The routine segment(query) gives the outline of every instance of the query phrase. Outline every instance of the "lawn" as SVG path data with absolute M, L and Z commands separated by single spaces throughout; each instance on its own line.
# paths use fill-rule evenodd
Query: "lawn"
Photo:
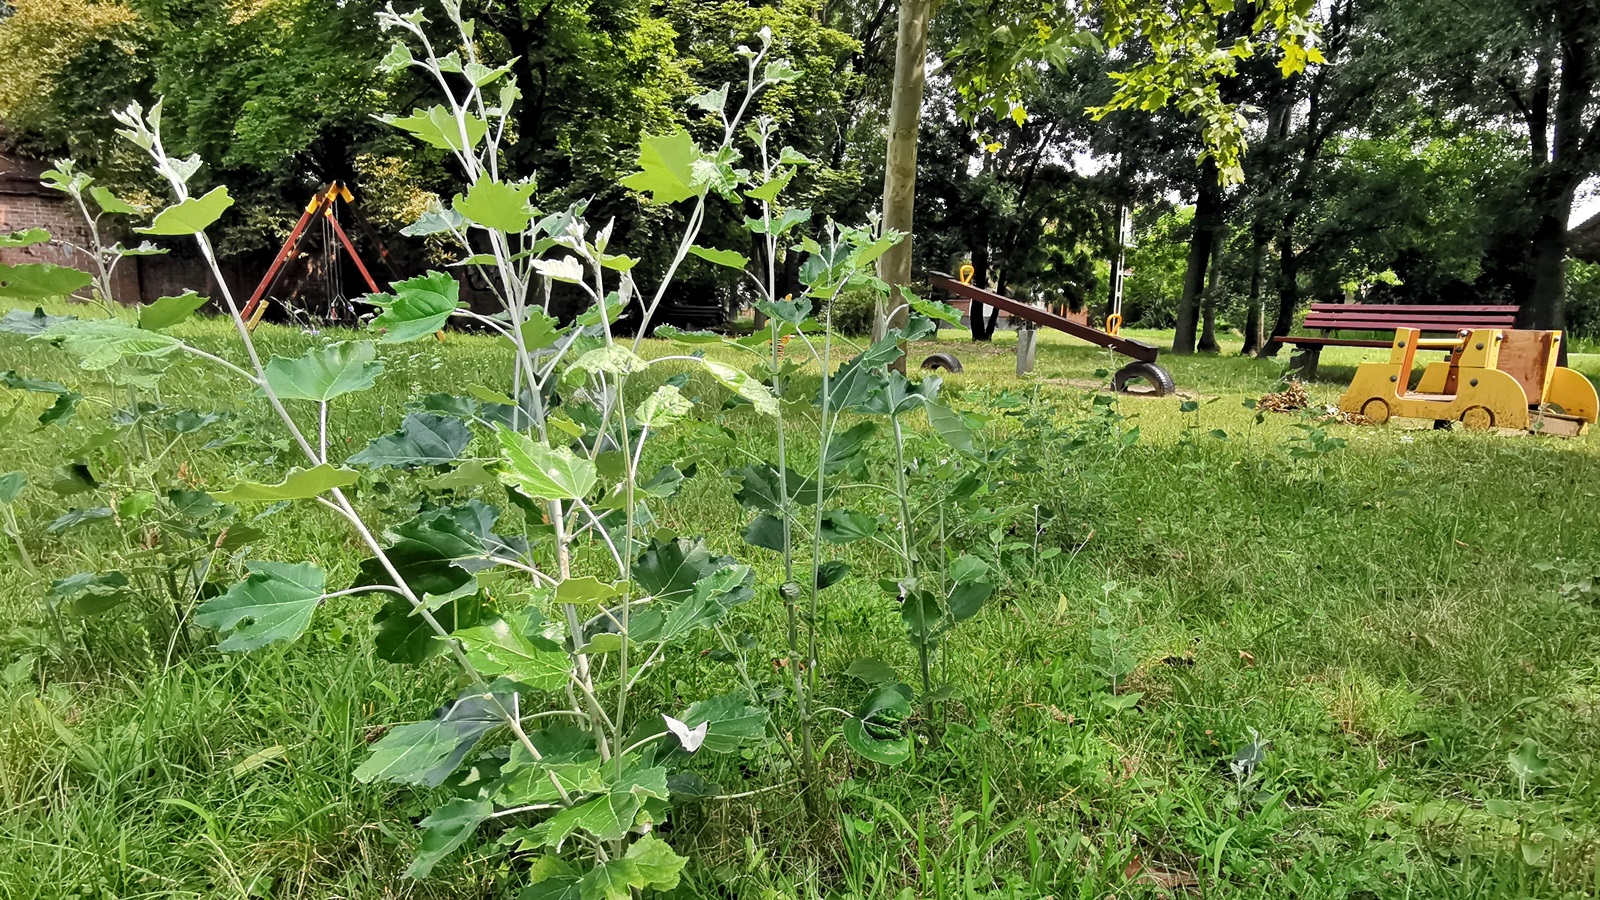
M 984 441 L 1010 450 L 994 467 L 995 492 L 961 522 L 971 551 L 997 564 L 997 597 L 948 638 L 938 668 L 952 695 L 919 728 L 915 758 L 893 769 L 860 759 L 836 742 L 827 752 L 828 803 L 812 823 L 791 791 L 762 777 L 770 749 L 722 757 L 707 776 L 768 791 L 683 808 L 671 818 L 673 845 L 692 858 L 676 897 L 1580 897 L 1600 893 L 1600 611 L 1590 578 L 1600 566 L 1600 441 L 1319 424 L 1297 414 L 1257 414 L 1248 402 L 1280 387 L 1283 362 L 1220 356 L 1166 359 L 1184 398 L 1112 398 L 1093 389 L 1118 362 L 1105 352 L 1044 332 L 1033 376 L 1014 377 L 1010 334 L 981 349 L 948 330 L 936 342 L 967 365 L 944 384 L 958 409 L 985 416 Z M 453 679 L 445 663 L 402 669 L 373 655 L 370 597 L 330 601 L 302 640 L 243 655 L 218 653 L 206 631 L 152 641 L 162 610 L 129 606 L 89 618 L 55 617 L 44 602 L 53 580 L 149 550 L 108 521 L 47 533 L 68 511 L 127 499 L 74 489 L 71 465 L 83 460 L 93 474 L 119 462 L 104 425 L 130 394 L 47 347 L 0 333 L 0 371 L 62 383 L 87 397 L 73 418 L 35 430 L 50 396 L 0 389 L 0 413 L 22 404 L 0 439 L 0 469 L 29 477 L 13 512 L 36 573 L 14 555 L 0 558 L 0 608 L 7 622 L 0 727 L 0 897 L 516 897 L 525 860 L 506 855 L 490 829 L 419 883 L 405 878 L 430 793 L 351 779 L 383 727 L 426 717 Z M 185 366 L 142 398 L 223 416 L 152 455 L 198 489 L 281 478 L 289 458 L 264 401 L 202 367 Z M 358 450 L 423 398 L 506 370 L 502 352 L 487 338 L 456 335 L 379 349 L 387 372 L 329 420 L 332 446 Z M 740 462 L 733 449 L 713 446 L 659 523 L 757 566 L 757 599 L 734 610 L 730 631 L 750 633 L 782 684 L 783 618 L 775 555 L 743 544 L 744 514 L 719 472 Z M 852 576 L 824 596 L 823 703 L 853 709 L 864 687 L 843 672 L 860 657 L 916 669 L 900 615 L 875 582 L 889 566 L 868 541 L 848 548 Z M 341 521 L 312 504 L 265 512 L 222 567 L 250 558 L 317 561 L 333 584 L 349 584 L 364 554 Z M 727 688 L 733 676 L 684 652 L 650 683 L 660 707 Z M 1362 352 L 1328 350 L 1312 399 L 1332 404 Z M 772 452 L 752 413 L 708 404 L 751 453 Z M 241 358 L 221 322 L 179 325 L 180 334 L 220 356 Z M 264 352 L 295 356 L 312 342 L 295 331 L 265 325 L 257 337 Z M 361 503 L 398 521 L 418 497 L 373 491 Z M 934 463 L 943 445 L 917 434 L 912 465 Z M 1574 367 L 1600 378 L 1600 355 L 1575 354 Z M 694 450 L 674 437 L 659 453 Z M 647 341 L 645 355 L 682 351 Z

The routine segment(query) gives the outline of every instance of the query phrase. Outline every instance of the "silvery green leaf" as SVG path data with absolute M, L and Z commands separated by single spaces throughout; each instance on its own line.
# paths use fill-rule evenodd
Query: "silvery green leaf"
M 708 91 L 690 98 L 688 104 L 692 107 L 700 109 L 708 112 L 717 113 L 723 110 L 726 106 L 731 85 L 725 82 L 719 89 Z
M 394 72 L 405 68 L 412 64 L 415 60 L 409 48 L 404 42 L 396 41 L 388 52 L 378 64 L 377 68 L 386 72 Z
M 89 274 L 74 268 L 47 263 L 23 263 L 19 264 L 0 264 L 0 297 L 28 302 L 51 300 L 72 294 L 90 285 L 92 278 Z
M 711 359 L 702 359 L 702 364 L 718 382 L 751 403 L 763 415 L 774 416 L 778 415 L 778 401 L 768 386 L 735 367 Z
M 533 262 L 534 268 L 542 275 L 555 281 L 577 284 L 584 283 L 584 270 L 581 261 L 575 257 L 565 256 L 557 258 L 537 260 Z
M 654 430 L 658 430 L 672 425 L 691 412 L 693 404 L 673 385 L 662 385 L 650 396 L 645 399 L 635 411 L 635 417 L 640 423 Z
M 58 343 L 69 352 L 80 357 L 80 364 L 84 369 L 95 370 L 105 369 L 127 356 L 138 356 L 150 359 L 165 357 L 182 349 L 181 341 L 164 334 L 145 330 L 111 319 L 75 320 L 55 322 L 32 339 Z
M 500 428 L 496 433 L 502 449 L 501 481 L 535 499 L 556 499 L 569 500 L 584 499 L 593 489 L 598 478 L 594 462 L 576 455 L 566 447 L 553 448 L 542 442 L 537 442 L 523 434 Z

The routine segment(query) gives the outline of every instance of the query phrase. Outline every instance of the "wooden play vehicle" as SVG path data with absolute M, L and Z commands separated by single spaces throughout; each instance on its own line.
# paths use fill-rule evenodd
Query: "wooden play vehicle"
M 1396 417 L 1432 420 L 1436 423 L 1460 422 L 1471 430 L 1503 428 L 1566 436 L 1581 435 L 1600 412 L 1595 386 L 1576 371 L 1557 365 L 1562 332 L 1486 328 L 1460 331 L 1455 338 L 1425 339 L 1418 328 L 1397 328 L 1388 361 L 1362 363 L 1338 407 L 1346 413 L 1359 413 L 1377 425 Z M 1414 389 L 1409 386 L 1413 363 L 1417 350 L 1447 351 L 1448 360 L 1428 364 Z

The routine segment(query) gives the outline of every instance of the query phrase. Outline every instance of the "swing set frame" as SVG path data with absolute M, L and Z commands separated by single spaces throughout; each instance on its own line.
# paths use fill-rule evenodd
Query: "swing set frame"
M 354 213 L 354 198 L 347 186 L 335 180 L 319 189 L 308 204 L 243 309 L 241 314 L 252 333 L 262 319 L 269 304 L 267 297 L 277 284 L 307 233 L 309 226 L 320 216 L 328 223 L 372 293 L 381 293 L 380 289 L 335 213 L 335 202 L 342 201 Z M 386 259 L 387 253 L 379 242 L 380 254 Z

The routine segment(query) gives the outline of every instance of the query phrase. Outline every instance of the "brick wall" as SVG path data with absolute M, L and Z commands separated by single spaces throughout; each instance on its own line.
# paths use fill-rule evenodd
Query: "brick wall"
M 50 232 L 52 240 L 46 244 L 0 250 L 0 263 L 10 264 L 46 262 L 94 272 L 89 228 L 69 199 L 0 190 L 0 232 L 10 232 L 39 227 Z M 114 271 L 112 290 L 116 300 L 127 303 L 145 299 L 140 288 L 140 259 L 126 259 Z
M 94 272 L 89 229 L 75 203 L 63 195 L 40 184 L 39 175 L 46 167 L 37 161 L 0 153 L 0 233 L 44 227 L 53 239 L 47 244 L 0 250 L 0 263 L 9 264 L 48 262 Z M 114 271 L 112 289 L 115 300 L 122 303 L 149 302 L 191 289 L 211 297 L 217 293 L 214 278 L 200 259 L 184 255 L 190 248 L 169 240 L 161 244 L 179 252 L 161 256 L 123 258 Z M 110 233 L 103 223 L 101 237 L 110 244 L 120 240 L 129 245 L 139 243 L 138 235 Z M 225 277 L 237 298 L 240 279 L 233 267 L 224 266 Z

